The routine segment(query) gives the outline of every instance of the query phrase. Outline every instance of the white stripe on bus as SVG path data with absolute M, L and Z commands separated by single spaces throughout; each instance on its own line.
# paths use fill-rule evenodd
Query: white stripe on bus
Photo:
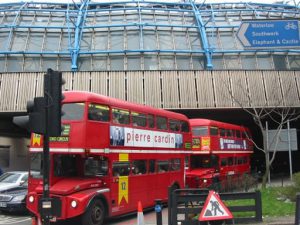
M 90 149 L 89 153 L 153 153 L 164 154 L 175 153 L 196 154 L 207 154 L 211 153 L 218 154 L 226 154 L 247 153 L 253 153 L 253 151 L 244 151 L 246 150 L 236 151 L 237 150 L 232 151 L 228 150 L 228 151 L 221 150 L 213 151 L 201 151 L 181 150 L 151 150 L 139 149 L 135 150 L 125 149 L 111 149 L 105 148 L 107 149 Z M 50 152 L 75 153 L 84 153 L 85 151 L 84 149 L 80 148 L 50 148 Z M 42 152 L 44 148 L 30 148 L 31 153 L 32 152 Z
M 131 150 L 113 149 L 90 149 L 89 153 L 158 153 L 162 154 L 177 153 L 187 153 L 187 151 L 183 150 L 141 150 L 143 149 L 135 150 Z M 70 148 L 72 149 L 66 148 L 50 148 L 50 152 L 54 152 L 59 153 L 57 152 L 66 153 L 84 153 L 85 151 L 84 149 L 80 149 Z M 30 148 L 30 152 L 42 152 L 43 150 L 43 148 Z

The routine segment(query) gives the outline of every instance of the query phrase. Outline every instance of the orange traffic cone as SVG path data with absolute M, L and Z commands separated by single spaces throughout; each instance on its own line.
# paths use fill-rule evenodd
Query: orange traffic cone
M 143 225 L 145 224 L 144 221 L 143 209 L 142 206 L 141 201 L 138 201 L 138 206 L 137 221 L 137 225 Z

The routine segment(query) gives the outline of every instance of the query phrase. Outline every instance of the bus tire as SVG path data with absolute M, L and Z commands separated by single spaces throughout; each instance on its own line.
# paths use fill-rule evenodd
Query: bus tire
M 102 225 L 105 217 L 105 208 L 103 202 L 99 199 L 94 199 L 89 206 L 87 210 L 83 215 L 82 218 L 82 225 Z

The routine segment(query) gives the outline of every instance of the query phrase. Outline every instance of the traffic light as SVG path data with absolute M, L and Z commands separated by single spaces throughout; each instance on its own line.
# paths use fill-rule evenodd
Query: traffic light
M 57 71 L 53 71 L 52 69 L 48 69 L 46 74 L 45 75 L 44 79 L 45 97 L 47 94 L 48 100 L 48 105 L 47 103 L 48 113 L 48 132 L 49 136 L 60 136 L 61 134 L 61 121 L 62 111 L 61 109 L 63 97 L 62 92 L 62 86 L 65 82 L 62 78 L 62 73 Z
M 45 98 L 43 97 L 38 97 L 34 98 L 34 101 L 28 101 L 27 104 L 27 111 L 29 115 L 29 130 L 32 132 L 39 134 L 44 134 L 45 132 Z

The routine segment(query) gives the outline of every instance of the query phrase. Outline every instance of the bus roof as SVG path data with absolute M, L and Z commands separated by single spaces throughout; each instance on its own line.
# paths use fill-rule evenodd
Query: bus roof
M 63 92 L 63 93 L 65 97 L 63 101 L 63 103 L 79 102 L 90 102 L 102 104 L 122 109 L 126 109 L 136 111 L 142 113 L 147 113 L 161 116 L 165 116 L 170 118 L 187 121 L 188 119 L 185 115 L 153 107 L 131 102 L 102 95 L 90 92 L 80 91 L 65 91 L 67 92 Z
M 191 127 L 196 126 L 215 126 L 221 128 L 231 129 L 242 130 L 249 130 L 246 127 L 233 124 L 217 121 L 213 120 L 197 118 L 197 119 L 189 119 Z

